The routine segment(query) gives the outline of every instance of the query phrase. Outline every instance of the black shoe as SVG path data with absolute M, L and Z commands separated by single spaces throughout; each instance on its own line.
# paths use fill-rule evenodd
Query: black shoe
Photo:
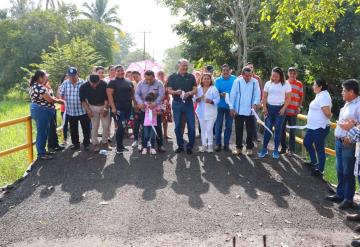
M 360 247 L 360 240 L 354 240 L 351 242 L 351 246 L 354 247 Z
M 73 145 L 69 148 L 72 150 L 79 150 L 80 149 L 80 145 Z
M 50 150 L 46 152 L 46 155 L 54 155 L 55 153 L 56 152 Z
M 311 168 L 315 169 L 316 165 L 314 164 L 310 161 L 304 161 L 304 165 L 305 165 Z
M 184 149 L 180 147 L 176 149 L 175 152 L 176 153 L 180 153 L 184 151 Z
M 220 152 L 221 150 L 221 145 L 217 145 L 215 149 L 216 152 Z
M 328 196 L 324 199 L 331 202 L 340 203 L 345 199 L 341 198 L 335 194 L 335 195 Z
M 316 169 L 312 171 L 311 174 L 311 175 L 315 177 L 322 178 L 323 177 L 323 173 Z
M 357 209 L 357 205 L 353 202 L 347 200 L 343 200 L 339 205 L 339 209 L 343 210 L 350 209 Z
M 280 154 L 284 154 L 287 153 L 286 149 L 281 149 Z
M 187 149 L 186 152 L 188 155 L 192 155 L 193 153 L 192 149 Z
M 230 148 L 228 146 L 224 146 L 223 151 L 226 152 L 231 152 Z
M 65 146 L 60 144 L 58 146 L 53 149 L 56 151 L 61 151 L 65 149 Z

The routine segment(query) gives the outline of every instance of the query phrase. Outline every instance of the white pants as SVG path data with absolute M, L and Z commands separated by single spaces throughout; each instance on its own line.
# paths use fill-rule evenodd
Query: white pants
M 110 120 L 110 116 L 108 113 L 105 117 L 100 114 L 101 110 L 105 107 L 103 106 L 97 106 L 89 105 L 90 108 L 93 114 L 93 116 L 91 119 L 92 128 L 91 131 L 91 137 L 92 143 L 93 145 L 97 145 L 99 144 L 98 137 L 98 131 L 100 124 L 100 120 L 101 122 L 103 131 L 102 136 L 102 143 L 108 143 L 109 136 Z
M 199 121 L 201 129 L 201 136 L 202 146 L 208 146 L 213 145 L 213 130 L 216 119 L 208 120 L 206 120 L 199 118 Z

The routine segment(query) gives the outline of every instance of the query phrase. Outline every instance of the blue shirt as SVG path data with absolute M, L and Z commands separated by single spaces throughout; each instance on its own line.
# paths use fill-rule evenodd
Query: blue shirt
M 60 95 L 65 98 L 65 102 L 66 114 L 70 116 L 79 116 L 87 114 L 85 110 L 82 106 L 80 98 L 80 88 L 85 82 L 81 79 L 80 78 L 76 84 L 72 84 L 69 80 L 64 81 L 61 86 L 60 91 Z
M 252 77 L 248 83 L 241 77 L 234 81 L 229 97 L 230 105 L 230 109 L 234 109 L 238 115 L 248 116 L 252 115 L 252 106 L 256 104 L 256 105 L 260 103 L 260 96 L 261 94 L 259 84 L 257 80 Z
M 221 76 L 215 80 L 215 86 L 221 95 L 222 92 L 223 93 L 230 93 L 231 90 L 234 82 L 237 78 L 235 77 L 237 76 L 231 75 L 230 76 L 228 79 L 224 79 L 223 76 Z M 225 101 L 225 99 L 224 97 L 220 97 L 220 101 L 218 104 L 218 108 L 222 108 L 229 109 L 229 107 Z

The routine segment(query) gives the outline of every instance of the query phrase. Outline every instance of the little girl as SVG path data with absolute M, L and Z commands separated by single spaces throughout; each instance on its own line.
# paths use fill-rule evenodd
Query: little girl
M 205 152 L 207 147 L 207 152 L 212 153 L 213 151 L 213 130 L 214 126 L 217 116 L 217 105 L 220 100 L 220 96 L 218 91 L 214 85 L 213 87 L 213 82 L 211 74 L 206 73 L 201 76 L 200 85 L 197 90 L 197 96 L 196 100 L 198 104 L 196 109 L 196 113 L 198 117 L 201 129 L 201 137 L 202 145 L 199 149 L 199 152 Z
M 157 134 L 155 128 L 157 125 L 157 115 L 161 110 L 159 105 L 157 105 L 153 108 L 151 110 L 150 105 L 155 102 L 156 96 L 154 93 L 149 93 L 145 98 L 145 115 L 143 128 L 144 140 L 142 154 L 147 154 L 149 148 L 149 150 L 152 155 L 156 154 L 156 151 L 154 147 L 155 143 L 155 138 Z

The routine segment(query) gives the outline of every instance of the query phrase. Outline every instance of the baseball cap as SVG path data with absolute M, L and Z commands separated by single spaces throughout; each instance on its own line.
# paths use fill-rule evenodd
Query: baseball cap
M 78 73 L 76 68 L 75 67 L 71 67 L 68 69 L 68 73 L 66 73 L 70 76 L 74 76 L 78 74 L 76 73 Z

